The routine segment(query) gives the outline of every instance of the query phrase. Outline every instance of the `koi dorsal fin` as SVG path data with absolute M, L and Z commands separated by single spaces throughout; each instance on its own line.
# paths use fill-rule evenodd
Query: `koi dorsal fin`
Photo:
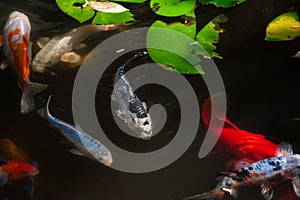
M 129 103 L 129 109 L 132 113 L 136 114 L 138 118 L 143 118 L 147 117 L 147 112 L 142 103 L 136 95 L 131 97 L 130 96 Z
M 288 156 L 293 154 L 292 145 L 286 142 L 282 142 L 277 146 L 276 151 L 276 155 L 277 157 L 284 156 Z
M 296 195 L 300 198 L 300 180 L 299 176 L 295 177 L 294 177 L 292 181 L 293 188 Z

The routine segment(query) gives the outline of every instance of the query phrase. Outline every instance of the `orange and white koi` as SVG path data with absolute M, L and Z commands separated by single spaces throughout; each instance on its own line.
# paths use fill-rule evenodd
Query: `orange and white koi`
M 278 157 L 273 157 L 262 160 L 252 163 L 244 163 L 245 167 L 240 168 L 234 171 L 224 172 L 220 173 L 218 180 L 220 181 L 216 187 L 212 190 L 206 193 L 201 194 L 186 198 L 185 200 L 198 199 L 221 199 L 225 193 L 228 193 L 236 198 L 237 196 L 239 186 L 256 185 L 261 185 L 261 192 L 263 197 L 267 200 L 271 200 L 273 196 L 273 191 L 272 186 L 281 182 L 288 180 L 292 181 L 294 191 L 296 195 L 300 198 L 300 154 L 293 154 L 293 152 L 290 144 L 283 142 L 278 145 L 276 152 Z
M 0 164 L 0 187 L 4 185 L 9 181 L 20 180 L 25 178 L 34 176 L 38 174 L 39 173 L 39 169 L 36 167 L 28 163 L 14 160 L 10 160 L 6 161 L 7 160 L 2 160 Z
M 1 63 L 1 69 L 5 69 L 8 65 L 12 67 L 19 77 L 19 85 L 23 90 L 21 101 L 21 113 L 27 113 L 31 112 L 34 108 L 34 95 L 46 89 L 47 85 L 32 82 L 29 80 L 30 72 L 30 66 L 32 55 L 32 43 L 30 39 L 31 26 L 28 18 L 25 14 L 15 11 L 10 14 L 5 26 L 3 30 L 3 35 L 4 53 L 7 58 L 7 60 Z

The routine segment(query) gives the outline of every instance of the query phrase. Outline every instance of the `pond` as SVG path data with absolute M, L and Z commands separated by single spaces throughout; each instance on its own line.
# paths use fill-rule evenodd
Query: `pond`
M 208 191 L 218 183 L 215 179 L 217 172 L 224 171 L 226 162 L 233 158 L 224 153 L 199 159 L 198 155 L 205 132 L 204 125 L 200 123 L 196 138 L 186 152 L 177 160 L 167 167 L 149 173 L 126 173 L 105 166 L 84 157 L 71 154 L 68 150 L 72 148 L 58 131 L 53 128 L 35 112 L 24 115 L 20 113 L 20 100 L 22 92 L 18 86 L 17 77 L 12 69 L 9 68 L 0 72 L 0 90 L 2 94 L 0 101 L 0 138 L 10 139 L 22 152 L 29 162 L 36 164 L 40 170 L 33 182 L 26 180 L 15 181 L 0 188 L 0 199 L 38 199 L 77 199 L 92 200 L 96 199 L 111 200 L 119 199 L 128 200 L 136 199 L 145 200 L 179 200 L 192 195 Z M 203 19 L 197 22 L 200 28 L 220 13 L 225 13 L 229 20 L 221 26 L 225 29 L 217 46 L 217 51 L 224 59 L 215 61 L 224 82 L 228 103 L 227 116 L 240 128 L 251 132 L 263 134 L 276 143 L 286 141 L 292 144 L 295 152 L 300 153 L 300 140 L 299 136 L 300 122 L 286 120 L 300 117 L 300 59 L 291 57 L 300 49 L 300 39 L 288 42 L 264 42 L 266 25 L 275 17 L 289 10 L 297 1 L 278 0 L 275 2 L 271 0 L 251 0 L 230 9 L 218 9 L 212 6 L 200 7 L 197 14 Z M 175 137 L 180 117 L 180 107 L 173 93 L 157 85 L 147 85 L 137 90 L 137 95 L 150 106 L 160 104 L 164 106 L 168 117 L 162 130 L 150 140 L 146 141 L 128 136 L 121 131 L 113 120 L 109 101 L 112 90 L 113 77 L 117 68 L 134 55 L 131 53 L 114 61 L 105 72 L 98 86 L 96 98 L 96 108 L 99 120 L 108 138 L 120 147 L 133 152 L 148 152 L 156 150 L 169 143 Z M 25 13 L 30 19 L 32 28 L 31 39 L 33 43 L 33 56 L 39 51 L 36 41 L 42 36 L 53 37 L 80 26 L 78 22 L 64 14 L 57 6 L 53 0 L 1 0 L 0 5 L 0 27 L 4 27 L 8 14 L 15 10 Z M 52 96 L 50 108 L 53 115 L 73 124 L 72 107 L 72 88 L 79 68 L 61 62 L 44 73 L 31 73 L 31 80 L 48 84 L 48 89 L 35 97 L 37 109 L 44 106 L 50 93 Z M 177 18 L 167 19 L 154 14 L 147 5 L 131 4 L 129 6 L 137 20 L 134 24 L 111 31 L 93 35 L 83 42 L 88 46 L 80 51 L 85 56 L 102 41 L 120 32 L 134 28 L 150 26 L 157 18 L 169 22 Z M 195 91 L 200 105 L 209 97 L 206 85 L 200 75 L 184 75 Z M 289 181 L 275 187 L 274 200 L 297 199 Z M 262 199 L 259 186 L 241 187 L 238 199 L 248 200 Z M 147 56 L 131 63 L 127 66 L 132 68 L 151 61 Z M 153 125 L 162 119 L 158 117 L 153 119 Z M 1 53 L 0 57 L 3 61 L 5 56 Z M 224 199 L 232 198 L 225 195 Z

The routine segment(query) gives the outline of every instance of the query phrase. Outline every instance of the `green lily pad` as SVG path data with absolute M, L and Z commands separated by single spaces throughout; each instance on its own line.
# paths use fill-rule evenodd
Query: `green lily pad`
M 151 0 L 150 2 L 150 6 L 155 13 L 159 15 L 170 17 L 174 17 L 183 15 L 188 13 L 194 9 L 196 2 L 196 0 Z
M 159 64 L 165 68 L 169 70 L 174 70 L 183 74 L 204 74 L 200 64 L 201 61 L 199 57 L 197 52 L 202 50 L 200 49 L 197 49 L 197 45 L 190 45 L 196 42 L 197 43 L 194 39 L 196 32 L 196 25 L 185 26 L 184 24 L 178 23 L 174 23 L 169 25 L 161 21 L 155 21 L 150 28 L 147 34 L 147 46 L 148 52 L 153 61 Z M 199 48 L 201 47 L 198 45 Z
M 218 43 L 219 39 L 219 34 L 223 32 L 223 30 L 221 29 L 217 30 L 216 28 L 216 24 L 213 22 L 209 22 L 204 28 L 200 30 L 196 37 L 197 42 L 198 41 L 202 48 L 204 48 L 209 54 L 211 58 L 215 57 L 221 59 L 223 58 L 217 53 L 213 51 L 217 48 L 216 47 L 214 44 Z
M 130 21 L 134 21 L 133 14 L 127 11 L 128 12 L 116 13 L 111 13 L 97 12 L 97 13 L 92 23 L 95 24 L 116 24 L 125 23 Z
M 232 7 L 240 3 L 242 3 L 246 1 L 247 0 L 197 0 L 201 3 L 205 5 L 206 4 L 212 4 L 216 6 L 217 7 L 222 7 L 227 8 Z
M 298 15 L 294 12 L 287 12 L 277 17 L 268 24 L 266 31 L 266 35 L 265 40 L 268 41 L 286 41 L 293 40 L 297 37 L 300 36 L 300 24 Z
M 79 21 L 81 23 L 93 18 L 95 11 L 88 7 L 82 8 L 79 6 L 74 6 L 75 3 L 79 3 L 84 4 L 85 2 L 85 0 L 67 0 L 69 1 L 63 0 L 56 0 L 56 2 L 59 7 L 63 12 Z

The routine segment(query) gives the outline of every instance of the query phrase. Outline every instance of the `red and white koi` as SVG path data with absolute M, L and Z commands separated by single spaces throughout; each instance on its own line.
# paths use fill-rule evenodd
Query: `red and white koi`
M 185 200 L 198 199 L 222 199 L 223 195 L 227 193 L 237 198 L 238 189 L 240 186 L 255 185 L 261 185 L 261 192 L 265 200 L 271 200 L 273 196 L 273 192 L 272 185 L 288 180 L 292 180 L 293 188 L 297 196 L 300 198 L 300 154 L 293 154 L 293 152 L 290 144 L 282 142 L 284 143 L 279 144 L 276 151 L 278 157 L 273 157 L 256 162 L 252 163 L 244 163 L 245 167 L 240 168 L 234 171 L 226 172 L 222 172 L 217 180 L 220 181 L 216 187 L 212 190 L 206 193 L 201 194 L 186 198 Z
M 5 69 L 8 65 L 12 67 L 19 77 L 19 85 L 23 90 L 21 101 L 21 113 L 28 113 L 34 109 L 34 95 L 44 90 L 48 86 L 38 83 L 34 83 L 29 80 L 30 72 L 30 66 L 32 55 L 32 43 L 30 39 L 31 26 L 28 18 L 25 14 L 15 11 L 10 14 L 5 26 L 3 30 L 3 35 L 4 53 L 8 60 L 1 62 L 1 69 Z
M 25 178 L 34 176 L 38 174 L 39 173 L 39 169 L 36 167 L 28 163 L 14 160 L 10 160 L 6 161 L 7 160 L 1 160 L 0 165 L 0 187 L 4 185 L 9 181 L 20 180 Z

